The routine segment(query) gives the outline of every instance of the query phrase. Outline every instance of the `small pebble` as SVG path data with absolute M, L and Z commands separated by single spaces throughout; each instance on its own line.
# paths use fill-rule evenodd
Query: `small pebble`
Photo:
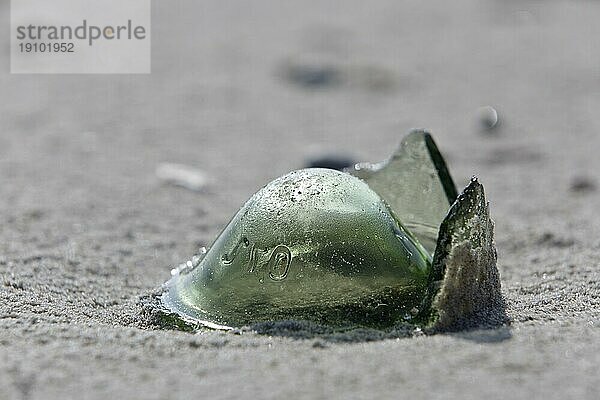
M 596 190 L 596 185 L 594 181 L 586 177 L 576 177 L 572 179 L 570 186 L 570 190 L 573 192 L 582 193 L 587 193 L 592 192 Z
M 489 106 L 485 106 L 478 109 L 477 114 L 478 125 L 482 131 L 490 131 L 498 127 L 499 120 L 498 113 L 495 108 Z
M 295 57 L 284 62 L 281 69 L 283 78 L 290 83 L 300 87 L 310 89 L 325 88 L 337 86 L 342 83 L 343 73 L 334 62 L 323 56 L 309 56 L 305 55 L 301 57 Z
M 325 168 L 337 170 L 342 170 L 345 168 L 353 166 L 357 162 L 352 158 L 344 155 L 338 154 L 323 154 L 308 158 L 305 164 L 306 168 Z

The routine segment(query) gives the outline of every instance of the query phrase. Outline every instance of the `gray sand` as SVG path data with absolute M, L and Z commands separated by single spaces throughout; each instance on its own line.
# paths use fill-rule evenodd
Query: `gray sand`
M 600 3 L 585 1 L 520 2 L 489 1 L 421 2 L 294 2 L 218 2 L 154 2 L 153 17 L 153 74 L 132 76 L 8 75 L 8 35 L 2 35 L 4 73 L 0 77 L 0 399 L 118 398 L 540 398 L 598 398 L 600 356 L 599 179 L 600 47 Z M 494 329 L 371 341 L 369 332 L 349 343 L 325 338 L 294 339 L 288 336 L 207 331 L 200 334 L 144 329 L 138 299 L 168 278 L 170 267 L 192 255 L 200 245 L 209 245 L 242 203 L 259 187 L 279 175 L 303 166 L 307 156 L 316 152 L 335 152 L 371 162 L 385 158 L 412 126 L 431 129 L 460 188 L 476 173 L 485 186 L 495 224 L 499 268 L 511 325 Z M 203 169 L 214 181 L 201 193 L 159 183 L 153 172 L 160 162 L 178 162 Z M 488 104 L 498 109 L 500 123 L 494 130 L 483 130 L 478 109 Z M 0 4 L 1 19 L 8 24 L 8 0 Z

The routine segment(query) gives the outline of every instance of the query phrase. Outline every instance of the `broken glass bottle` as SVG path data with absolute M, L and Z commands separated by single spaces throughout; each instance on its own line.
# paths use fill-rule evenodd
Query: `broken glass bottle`
M 493 228 L 481 185 L 474 180 L 459 197 L 443 159 L 430 135 L 422 131 L 413 131 L 404 139 L 396 153 L 388 160 L 378 164 L 358 164 L 346 173 L 327 169 L 308 169 L 291 172 L 271 182 L 249 199 L 202 257 L 196 257 L 182 268 L 175 270 L 173 276 L 164 286 L 160 301 L 167 310 L 188 323 L 226 329 L 266 321 L 289 320 L 308 320 L 335 326 L 361 326 L 384 327 L 403 321 L 430 326 L 449 327 L 467 314 L 479 310 L 486 301 L 499 295 L 499 281 L 495 264 Z M 453 313 L 445 307 L 454 307 L 461 310 Z

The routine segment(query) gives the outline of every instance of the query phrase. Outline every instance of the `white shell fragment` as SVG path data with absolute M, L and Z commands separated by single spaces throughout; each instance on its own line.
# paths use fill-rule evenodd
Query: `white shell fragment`
M 162 163 L 157 166 L 155 173 L 158 179 L 164 182 L 177 186 L 183 187 L 190 190 L 197 191 L 202 191 L 208 184 L 209 179 L 204 171 L 194 167 L 186 165 L 173 163 Z

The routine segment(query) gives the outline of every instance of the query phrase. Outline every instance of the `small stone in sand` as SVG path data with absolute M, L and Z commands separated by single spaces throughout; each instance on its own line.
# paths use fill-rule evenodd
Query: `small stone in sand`
M 488 132 L 498 127 L 499 118 L 496 109 L 490 106 L 485 106 L 478 109 L 477 114 L 477 118 L 478 124 L 481 130 L 485 132 Z
M 307 168 L 325 168 L 338 170 L 342 170 L 345 168 L 353 166 L 357 162 L 353 158 L 345 155 L 340 154 L 328 153 L 324 153 L 322 154 L 316 155 L 308 158 L 305 164 Z
M 592 192 L 596 190 L 596 183 L 589 178 L 580 176 L 579 177 L 575 177 L 571 180 L 570 189 L 572 192 L 583 193 L 587 193 Z
M 325 88 L 337 86 L 342 83 L 342 72 L 337 65 L 326 57 L 320 56 L 306 56 L 296 57 L 286 60 L 281 67 L 282 77 L 289 82 L 299 87 L 310 89 Z

